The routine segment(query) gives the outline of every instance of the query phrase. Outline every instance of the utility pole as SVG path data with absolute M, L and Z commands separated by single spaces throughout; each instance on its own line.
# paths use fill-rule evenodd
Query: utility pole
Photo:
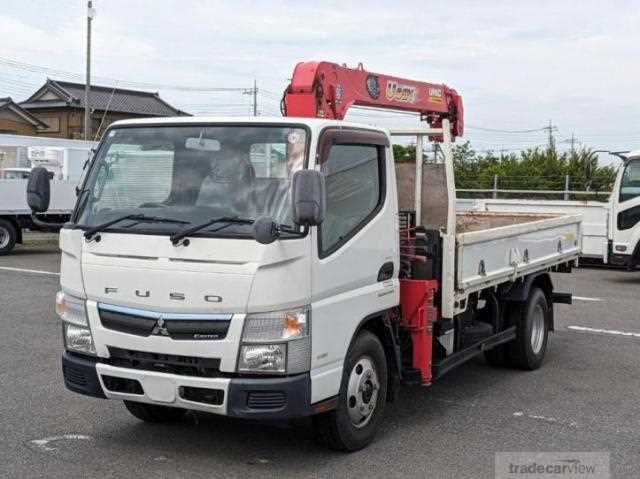
M 556 127 L 552 124 L 552 120 L 549 120 L 549 125 L 543 129 L 548 131 L 548 146 L 549 150 L 555 150 L 555 140 L 553 136 L 553 132 L 555 131 Z
M 570 141 L 571 149 L 571 153 L 574 153 L 575 151 L 575 143 L 576 141 L 574 133 L 572 132 L 571 138 Z
M 90 140 L 90 108 L 89 104 L 90 84 L 91 47 L 91 25 L 95 11 L 94 13 L 93 9 L 92 0 L 88 0 L 87 5 L 87 26 L 86 49 L 86 71 L 85 92 L 84 101 L 85 103 L 84 108 L 84 140 Z
M 247 89 L 242 92 L 245 95 L 252 95 L 253 109 L 253 116 L 258 116 L 257 100 L 257 96 L 258 92 L 257 83 L 256 79 L 254 79 L 254 84 L 252 89 Z
M 257 95 L 258 91 L 257 87 L 257 83 L 256 79 L 254 79 L 253 94 L 253 116 L 257 116 L 258 112 L 257 111 Z

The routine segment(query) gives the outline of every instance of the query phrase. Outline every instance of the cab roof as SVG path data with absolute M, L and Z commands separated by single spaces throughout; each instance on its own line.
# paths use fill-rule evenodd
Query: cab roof
M 113 123 L 109 126 L 109 129 L 121 127 L 144 126 L 192 125 L 213 124 L 254 124 L 287 125 L 295 124 L 307 126 L 313 130 L 318 130 L 328 126 L 353 127 L 383 132 L 389 134 L 387 129 L 361 123 L 349 122 L 339 120 L 316 118 L 288 117 L 257 116 L 237 116 L 231 117 L 209 116 L 182 116 L 178 117 L 165 117 L 121 120 Z

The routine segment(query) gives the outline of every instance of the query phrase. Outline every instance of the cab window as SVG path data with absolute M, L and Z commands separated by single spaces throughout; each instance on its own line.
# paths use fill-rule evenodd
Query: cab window
M 325 177 L 327 196 L 326 217 L 319 230 L 320 256 L 324 258 L 336 250 L 366 225 L 379 209 L 383 201 L 383 192 L 384 148 L 378 145 L 338 144 L 332 146 L 325 161 L 321 167 Z
M 622 202 L 632 199 L 640 195 L 640 161 L 630 161 L 627 165 L 623 174 L 620 190 L 619 201 Z

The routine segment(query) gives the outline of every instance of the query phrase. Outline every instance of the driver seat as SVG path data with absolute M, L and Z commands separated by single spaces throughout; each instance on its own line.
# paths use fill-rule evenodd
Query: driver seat
M 211 169 L 203 181 L 195 205 L 205 207 L 214 208 L 220 211 L 220 214 L 248 218 L 253 218 L 256 207 L 254 186 L 255 178 L 255 171 L 250 162 L 233 158 L 219 157 L 211 161 Z

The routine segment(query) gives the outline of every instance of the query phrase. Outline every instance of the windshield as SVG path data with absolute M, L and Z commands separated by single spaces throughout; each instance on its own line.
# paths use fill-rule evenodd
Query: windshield
M 261 216 L 270 216 L 275 222 L 293 227 L 290 187 L 293 173 L 304 167 L 307 135 L 305 129 L 293 127 L 245 126 L 179 126 L 122 128 L 109 131 L 93 163 L 78 203 L 77 221 L 81 226 L 92 227 L 129 214 L 139 214 L 185 221 L 185 225 L 163 222 L 145 222 L 125 221 L 108 228 L 166 234 L 219 217 L 255 219 Z M 198 232 L 203 235 L 253 234 L 251 224 L 232 224 L 217 232 L 215 227 Z
M 628 163 L 623 174 L 621 183 L 620 194 L 620 201 L 623 202 L 631 199 L 640 196 L 640 160 L 633 160 Z

